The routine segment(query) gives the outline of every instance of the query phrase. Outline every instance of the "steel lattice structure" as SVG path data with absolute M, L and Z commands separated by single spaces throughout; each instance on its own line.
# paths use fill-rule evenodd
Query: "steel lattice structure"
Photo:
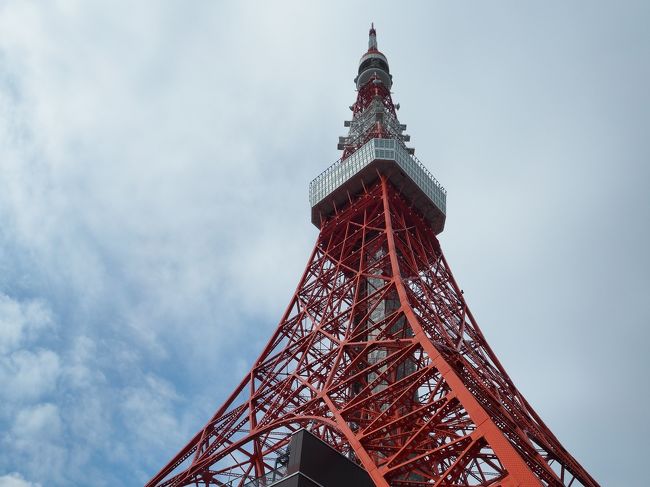
M 304 427 L 364 467 L 377 486 L 595 486 L 599 485 L 562 446 L 515 387 L 481 333 L 448 266 L 436 235 L 444 226 L 444 200 L 422 199 L 433 191 L 417 181 L 418 165 L 402 162 L 410 154 L 390 96 L 391 81 L 387 64 L 362 64 L 369 59 L 380 59 L 373 27 L 369 50 L 362 60 L 357 82 L 359 89 L 349 136 L 340 140 L 345 157 L 338 163 L 352 167 L 352 156 L 372 145 L 374 152 L 349 175 L 334 168 L 314 183 L 334 187 L 324 199 L 313 198 L 313 219 L 321 231 L 299 285 L 275 333 L 245 378 L 200 432 L 146 486 L 211 485 L 221 486 L 270 485 L 279 473 L 278 465 L 292 433 Z M 376 144 L 377 139 L 391 139 L 398 144 Z

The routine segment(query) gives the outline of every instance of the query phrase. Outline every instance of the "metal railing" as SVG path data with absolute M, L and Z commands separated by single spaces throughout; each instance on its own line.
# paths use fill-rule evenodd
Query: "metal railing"
M 287 465 L 284 465 L 271 471 L 260 477 L 250 477 L 244 478 L 243 487 L 269 487 L 283 479 L 288 475 Z M 233 479 L 227 483 L 222 484 L 227 487 L 234 487 L 241 485 L 242 479 L 238 477 L 237 479 Z
M 313 207 L 376 159 L 391 160 L 395 161 L 402 170 L 444 214 L 446 210 L 446 191 L 438 181 L 416 157 L 408 153 L 400 143 L 393 139 L 375 139 L 370 140 L 346 159 L 335 162 L 312 181 L 309 186 L 309 198 L 311 206 Z
M 276 451 L 275 468 L 258 477 L 252 476 L 245 476 L 234 478 L 227 482 L 220 484 L 226 487 L 235 487 L 241 485 L 244 487 L 270 487 L 286 477 L 288 473 L 289 449 L 288 446 Z

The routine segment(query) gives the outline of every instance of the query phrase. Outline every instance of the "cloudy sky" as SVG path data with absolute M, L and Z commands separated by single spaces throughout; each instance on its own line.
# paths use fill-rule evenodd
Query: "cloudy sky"
M 448 189 L 448 220 L 440 242 L 482 329 L 516 384 L 567 448 L 605 486 L 641 486 L 646 480 L 649 387 L 650 239 L 650 3 L 576 1 L 500 2 L 359 2 L 153 2 L 0 1 L 0 487 L 51 486 L 138 486 L 155 473 L 211 415 L 246 371 L 273 330 L 296 285 L 318 232 L 309 222 L 307 183 L 340 156 L 335 146 L 355 97 L 353 80 L 372 20 L 394 76 L 394 95 L 418 156 Z

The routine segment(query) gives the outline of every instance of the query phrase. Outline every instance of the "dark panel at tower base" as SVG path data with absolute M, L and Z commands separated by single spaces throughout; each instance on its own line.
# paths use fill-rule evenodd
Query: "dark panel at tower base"
M 374 487 L 374 484 L 364 469 L 304 429 L 294 434 L 291 440 L 289 448 L 289 458 L 287 468 L 287 477 L 273 485 L 273 487 Z
M 277 483 L 271 485 L 271 487 L 322 487 L 321 484 L 317 483 L 305 476 L 299 472 L 298 472 L 290 476 Z M 348 485 L 352 484 L 345 484 Z

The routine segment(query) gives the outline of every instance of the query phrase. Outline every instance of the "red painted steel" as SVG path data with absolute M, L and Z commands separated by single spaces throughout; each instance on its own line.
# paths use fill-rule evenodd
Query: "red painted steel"
M 245 379 L 210 421 L 148 485 L 222 485 L 234 480 L 239 486 L 274 469 L 275 452 L 285 447 L 291 433 L 305 427 L 364 466 L 378 486 L 460 485 L 598 485 L 564 449 L 516 389 L 479 330 L 450 271 L 435 236 L 420 215 L 383 179 L 323 225 L 310 261 L 279 327 Z
M 371 81 L 359 89 L 357 99 L 354 105 L 352 106 L 353 116 L 357 116 L 367 109 L 373 100 L 380 100 L 386 112 L 390 114 L 396 118 L 396 110 L 389 89 L 382 84 L 376 84 Z M 369 130 L 365 131 L 363 135 L 352 141 L 344 149 L 342 158 L 344 159 L 348 157 L 369 140 L 373 138 L 393 138 L 393 135 L 386 125 L 381 120 L 377 120 Z
M 407 487 L 426 486 L 598 486 L 595 480 L 567 452 L 518 391 L 482 335 L 449 268 L 434 232 L 410 202 L 380 174 L 376 183 L 351 199 L 350 203 L 324 222 L 303 276 L 276 331 L 242 382 L 201 431 L 149 482 L 146 486 L 217 485 L 268 485 L 292 433 L 304 427 L 365 468 L 377 486 Z M 359 111 L 368 107 L 368 96 L 390 101 L 390 92 L 370 83 L 358 94 Z

